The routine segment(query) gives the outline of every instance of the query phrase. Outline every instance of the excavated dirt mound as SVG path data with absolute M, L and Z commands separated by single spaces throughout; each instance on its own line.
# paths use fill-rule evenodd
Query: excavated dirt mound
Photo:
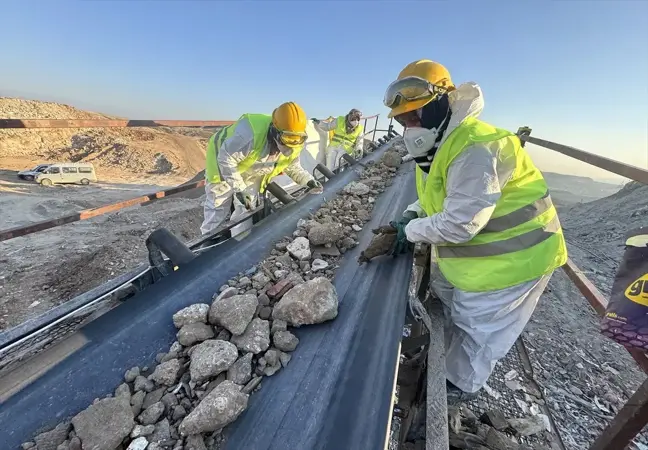
M 142 179 L 154 174 L 186 179 L 203 169 L 206 143 L 213 129 L 162 128 L 100 128 L 32 130 L 0 129 L 0 167 L 13 170 L 22 170 L 44 162 L 89 162 L 95 165 L 99 179 L 103 181 Z M 117 119 L 107 115 L 84 111 L 62 104 L 10 98 L 0 98 L 0 117 L 14 119 Z

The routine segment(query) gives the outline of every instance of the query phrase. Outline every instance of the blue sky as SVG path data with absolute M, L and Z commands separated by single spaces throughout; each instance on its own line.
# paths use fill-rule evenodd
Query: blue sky
M 486 106 L 482 119 L 512 130 L 525 123 L 533 127 L 534 135 L 603 154 L 609 157 L 648 168 L 648 1 L 431 2 L 378 2 L 166 1 L 23 1 L 3 2 L 0 40 L 5 43 L 0 61 L 0 94 L 65 102 L 83 108 L 134 118 L 234 119 L 244 112 L 270 112 L 277 104 L 289 100 L 298 101 L 313 118 L 342 114 L 356 106 L 366 114 L 387 113 L 381 102 L 385 88 L 405 64 L 423 57 L 446 64 L 455 82 L 476 81 L 484 88 Z M 543 150 L 531 150 L 535 160 L 545 169 L 603 177 L 607 173 L 588 169 L 584 164 Z

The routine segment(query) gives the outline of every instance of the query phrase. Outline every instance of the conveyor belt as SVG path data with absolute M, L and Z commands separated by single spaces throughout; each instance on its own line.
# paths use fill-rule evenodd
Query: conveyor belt
M 15 448 L 39 431 L 53 427 L 59 422 L 87 407 L 94 399 L 111 393 L 122 380 L 124 371 L 133 366 L 153 365 L 156 354 L 167 349 L 176 336 L 171 317 L 178 309 L 197 302 L 210 302 L 212 294 L 230 278 L 257 263 L 260 256 L 268 253 L 277 239 L 292 233 L 298 219 L 317 209 L 326 197 L 330 197 L 351 181 L 358 178 L 355 170 L 348 170 L 326 183 L 324 196 L 311 196 L 298 203 L 288 206 L 279 214 L 272 216 L 253 229 L 249 237 L 240 242 L 232 240 L 198 257 L 188 265 L 87 325 L 79 332 L 87 343 L 5 401 L 0 407 L 0 440 L 9 448 Z M 397 181 L 377 202 L 376 209 L 377 217 L 391 213 L 392 192 L 398 191 L 403 204 L 407 203 Z M 344 294 L 355 275 L 341 273 L 337 288 Z M 299 370 L 299 358 L 307 352 L 303 350 L 295 354 L 294 369 Z M 369 237 L 369 225 L 361 236 L 363 245 Z M 367 159 L 377 159 L 383 152 L 378 151 Z M 349 262 L 357 253 L 352 251 L 348 255 Z M 319 328 L 312 328 L 312 332 L 317 334 Z M 407 264 L 402 258 L 397 264 Z M 345 315 L 342 308 L 340 319 L 335 324 Z
M 413 165 L 408 165 L 376 203 L 371 220 L 361 234 L 359 246 L 346 254 L 334 283 L 340 299 L 339 314 L 335 321 L 297 331 L 300 343 L 288 367 L 269 379 L 264 377 L 262 390 L 251 396 L 249 409 L 232 426 L 226 450 L 336 449 L 383 449 L 388 432 L 395 373 L 399 355 L 398 351 L 404 323 L 408 289 L 413 257 L 385 258 L 359 267 L 356 261 L 360 251 L 371 239 L 370 229 L 391 220 L 415 200 Z

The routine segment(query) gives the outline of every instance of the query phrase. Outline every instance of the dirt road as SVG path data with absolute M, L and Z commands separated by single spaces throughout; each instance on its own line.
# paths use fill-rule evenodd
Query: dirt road
M 0 329 L 6 329 L 44 312 L 136 266 L 146 259 L 145 240 L 149 233 L 161 226 L 165 226 L 184 240 L 197 236 L 202 216 L 201 199 L 182 199 L 162 200 L 145 207 L 136 206 L 125 210 L 0 243 Z M 33 183 L 19 180 L 14 171 L 0 170 L 0 230 L 43 220 L 160 190 L 171 185 L 169 178 L 147 179 L 154 182 L 158 181 L 165 184 L 100 183 L 87 186 L 68 185 L 46 188 Z

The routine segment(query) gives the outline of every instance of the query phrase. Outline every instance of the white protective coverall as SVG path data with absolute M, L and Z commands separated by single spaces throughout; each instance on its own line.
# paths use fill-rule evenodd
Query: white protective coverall
M 201 227 L 201 231 L 203 235 L 211 232 L 226 221 L 234 203 L 234 209 L 229 220 L 235 220 L 247 212 L 245 205 L 241 204 L 234 195 L 236 191 L 242 191 L 253 198 L 253 205 L 257 202 L 261 182 L 264 176 L 271 172 L 279 154 L 270 156 L 270 143 L 266 143 L 259 159 L 252 167 L 242 174 L 237 170 L 237 165 L 252 152 L 254 139 L 252 129 L 248 121 L 244 120 L 238 123 L 234 132 L 231 136 L 223 141 L 218 152 L 218 165 L 222 182 L 213 184 L 208 182 L 205 187 L 206 196 L 204 206 L 204 220 Z M 300 165 L 300 158 L 296 158 L 283 172 L 296 183 L 305 186 L 313 177 Z M 253 226 L 251 219 L 231 229 L 232 237 L 239 236 Z
M 476 392 L 485 385 L 497 361 L 505 356 L 523 330 L 535 309 L 536 305 L 552 274 L 501 290 L 486 292 L 467 292 L 452 286 L 439 271 L 433 256 L 431 288 L 444 304 L 445 322 L 446 376 L 449 381 L 465 392 Z M 443 211 L 427 218 L 418 201 L 407 208 L 423 218 L 413 220 L 404 228 L 409 241 L 427 243 L 432 245 L 444 243 L 464 243 L 470 241 L 488 222 L 504 187 L 514 171 L 514 160 L 504 160 L 498 157 L 498 142 L 489 142 L 468 147 L 452 162 L 448 170 L 446 187 L 447 193 Z M 483 109 L 484 103 L 480 87 L 474 83 L 465 83 L 449 94 L 452 114 L 450 122 L 439 147 L 445 139 L 466 117 L 479 115 Z
M 337 145 L 331 142 L 327 148 L 326 153 L 326 165 L 330 170 L 334 170 L 338 168 L 340 164 L 342 155 L 346 150 L 341 145 Z M 355 158 L 361 157 L 363 152 L 364 138 L 363 134 L 360 134 L 357 138 L 354 147 L 352 156 Z M 329 122 L 320 121 L 315 127 L 321 130 L 327 132 L 335 130 L 337 127 L 337 118 Z

